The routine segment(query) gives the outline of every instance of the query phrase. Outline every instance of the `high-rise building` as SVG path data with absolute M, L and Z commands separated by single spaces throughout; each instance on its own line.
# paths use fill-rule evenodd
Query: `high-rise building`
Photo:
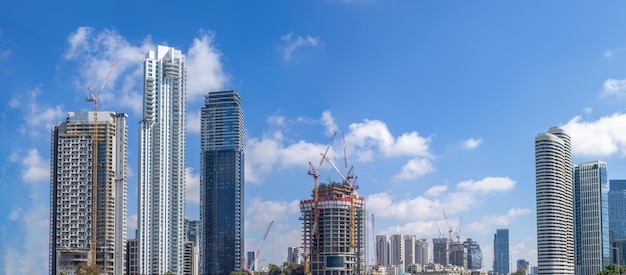
M 126 115 L 109 112 L 98 112 L 96 117 L 94 112 L 69 112 L 66 120 L 54 127 L 51 140 L 52 152 L 51 160 L 50 211 L 50 274 L 75 273 L 77 264 L 89 264 L 92 259 L 91 248 L 95 246 L 95 262 L 101 269 L 104 274 L 125 274 L 126 234 L 127 134 Z M 92 202 L 93 181 L 95 177 L 96 199 Z M 97 123 L 97 144 L 94 144 L 94 130 Z M 95 245 L 92 240 L 92 232 L 96 232 Z M 95 210 L 96 220 L 91 219 Z M 94 167 L 98 168 L 94 177 Z
M 404 271 L 408 273 L 408 269 L 409 265 L 414 264 L 416 260 L 415 259 L 415 248 L 416 236 L 414 235 L 404 235 L 402 236 L 403 244 L 403 262 Z
M 567 132 L 561 128 L 553 127 L 546 133 L 539 133 L 535 138 L 536 195 L 537 227 L 537 253 L 539 274 L 546 275 L 574 275 L 574 229 L 573 208 L 573 183 L 572 176 L 573 172 L 571 150 L 571 139 Z
M 139 267 L 141 274 L 163 274 L 167 272 L 182 274 L 184 257 L 185 155 L 185 107 L 186 79 L 185 58 L 179 49 L 158 45 L 155 51 L 149 51 L 144 59 L 143 108 L 143 117 L 139 124 L 139 130 L 138 213 Z
M 494 235 L 494 246 L 493 244 L 494 252 L 493 258 L 494 260 L 494 270 L 495 274 L 500 275 L 504 275 L 509 274 L 509 229 L 497 229 Z
M 594 275 L 606 267 L 610 262 L 609 218 L 608 199 L 608 191 L 607 168 L 606 163 L 599 161 L 591 161 L 574 166 L 574 202 L 575 240 L 575 274 L 580 275 Z
M 449 263 L 455 266 L 467 268 L 467 250 L 464 245 L 460 242 L 451 242 L 450 249 L 449 259 Z
M 521 275 L 528 275 L 529 273 L 529 262 L 524 259 L 518 259 L 517 262 L 516 273 L 518 273 Z
M 234 271 L 241 270 L 244 253 L 244 114 L 242 109 L 240 96 L 234 91 L 209 92 L 205 99 L 205 105 L 201 110 L 201 131 L 200 216 L 202 232 L 201 266 L 204 274 L 221 275 L 227 275 Z
M 390 241 L 387 235 L 377 235 L 376 238 L 376 255 L 375 255 L 378 259 L 380 266 L 390 266 Z
M 309 262 L 311 275 L 333 274 L 337 275 L 360 274 L 365 274 L 366 222 L 364 198 L 353 193 L 352 185 L 347 182 L 342 183 L 331 182 L 319 184 L 317 210 L 314 199 L 301 200 L 300 205 L 304 247 L 308 250 Z
M 415 241 L 415 263 L 420 265 L 423 267 L 428 264 L 429 264 L 429 256 L 430 258 L 429 249 L 429 245 L 426 239 L 420 239 Z
M 185 219 L 184 224 L 184 241 L 185 239 L 184 248 L 184 261 L 183 274 L 195 275 L 199 274 L 199 258 L 200 240 L 199 236 L 200 230 L 200 224 L 199 220 Z
M 483 256 L 482 252 L 478 243 L 470 238 L 468 238 L 463 244 L 463 245 L 467 250 L 467 268 L 471 270 L 482 270 L 482 262 Z
M 404 258 L 404 244 L 402 239 L 402 235 L 398 234 L 394 235 L 390 235 L 390 265 L 392 265 L 399 266 L 402 262 Z
M 433 238 L 433 263 L 442 265 L 446 265 L 449 264 L 450 247 L 451 241 L 449 238 L 441 237 L 443 238 Z
M 293 263 L 300 265 L 304 263 L 303 255 L 303 251 L 302 247 L 288 247 L 287 261 Z
M 130 239 L 127 241 L 127 245 L 126 247 L 127 251 L 126 258 L 126 275 L 140 275 L 138 268 L 138 260 L 139 256 L 138 249 L 138 241 L 135 237 L 134 239 Z
M 613 231 L 613 238 L 617 240 L 626 238 L 626 180 L 609 180 L 609 187 L 610 189 L 608 194 L 609 212 L 609 229 Z

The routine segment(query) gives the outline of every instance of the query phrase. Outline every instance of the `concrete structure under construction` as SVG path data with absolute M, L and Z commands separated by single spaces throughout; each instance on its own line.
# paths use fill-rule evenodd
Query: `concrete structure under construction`
M 102 270 L 101 274 L 125 274 L 126 234 L 126 185 L 127 163 L 127 136 L 126 115 L 109 112 L 70 112 L 65 120 L 53 128 L 51 145 L 50 214 L 50 274 L 74 274 L 79 264 L 89 264 L 93 262 L 92 252 L 95 252 L 95 263 Z M 96 131 L 98 139 L 93 138 Z
M 365 262 L 366 236 L 366 220 L 364 202 L 364 198 L 353 193 L 350 183 L 341 183 L 331 182 L 320 185 L 317 191 L 317 202 L 315 198 L 315 189 L 312 193 L 313 199 L 304 200 L 300 202 L 304 247 L 306 256 L 305 265 L 308 262 L 311 275 L 330 275 L 365 274 L 366 268 Z
M 441 237 L 443 238 L 433 238 L 433 263 L 436 264 L 444 265 L 444 266 L 449 264 L 450 245 L 451 241 L 450 239 Z

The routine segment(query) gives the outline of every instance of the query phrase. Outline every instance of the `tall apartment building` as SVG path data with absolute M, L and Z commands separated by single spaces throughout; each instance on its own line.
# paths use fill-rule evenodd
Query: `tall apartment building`
M 448 238 L 443 237 L 445 238 L 433 238 L 433 263 L 442 265 L 446 265 L 449 264 L 449 260 L 451 240 Z
M 574 241 L 573 192 L 571 142 L 570 137 L 566 131 L 557 127 L 552 127 L 545 133 L 538 134 L 535 138 L 536 197 L 537 225 L 537 246 L 538 268 L 539 274 L 546 275 L 574 275 Z
M 376 253 L 375 257 L 377 257 L 379 262 L 380 266 L 389 266 L 391 265 L 390 256 L 390 241 L 388 236 L 386 235 L 377 235 L 376 238 Z
M 205 104 L 201 111 L 201 134 L 200 213 L 202 246 L 201 253 L 201 263 L 203 274 L 221 275 L 228 275 L 233 271 L 241 270 L 244 256 L 244 141 L 244 114 L 242 109 L 240 96 L 234 91 L 209 92 L 205 99 Z
M 575 274 L 580 275 L 594 275 L 610 264 L 609 220 L 608 193 L 607 167 L 605 162 L 600 161 L 591 161 L 574 166 L 574 202 L 575 240 Z
M 509 229 L 497 229 L 494 235 L 494 243 L 493 248 L 494 256 L 493 254 L 494 266 L 494 271 L 496 275 L 505 275 L 509 274 L 510 269 L 509 264 Z
M 319 212 L 315 215 L 315 204 L 314 199 L 301 200 L 300 204 L 304 246 L 309 256 L 309 260 L 311 275 L 336 274 L 334 275 L 365 274 L 366 222 L 364 197 L 356 195 L 351 199 L 352 192 L 350 183 L 341 183 L 331 182 L 320 184 L 318 190 L 318 200 L 317 207 Z M 314 227 L 316 223 L 318 229 L 316 234 Z M 317 215 L 317 222 L 314 221 Z
M 143 117 L 139 124 L 139 130 L 138 213 L 139 267 L 141 274 L 163 274 L 167 272 L 182 274 L 183 270 L 184 236 L 185 152 L 185 106 L 186 80 L 185 57 L 180 50 L 164 46 L 157 46 L 156 50 L 147 52 L 144 62 L 143 105 Z
M 416 236 L 414 235 L 404 235 L 402 236 L 403 244 L 403 259 L 402 263 L 404 268 L 404 272 L 408 272 L 408 269 L 409 265 L 413 264 L 416 262 L 415 257 L 416 255 L 415 250 Z
M 402 235 L 398 234 L 394 235 L 391 235 L 389 240 L 390 244 L 390 265 L 395 266 L 399 266 L 402 262 L 404 258 L 404 243 L 402 237 Z
M 483 266 L 482 265 L 483 254 L 478 243 L 470 238 L 468 238 L 463 244 L 463 245 L 467 250 L 467 268 L 471 270 L 482 270 Z
M 134 238 L 135 239 L 128 239 L 126 249 L 127 249 L 126 258 L 126 275 L 140 275 L 139 271 L 138 258 L 139 260 L 138 243 L 138 239 Z
M 415 241 L 415 263 L 421 265 L 422 267 L 428 264 L 429 264 L 429 256 L 430 258 L 429 249 L 429 245 L 427 240 L 425 239 L 419 239 Z
M 126 219 L 127 132 L 126 115 L 109 112 L 98 112 L 96 117 L 94 112 L 69 112 L 65 122 L 60 123 L 55 126 L 52 134 L 51 145 L 50 226 L 50 274 L 75 273 L 78 264 L 91 262 L 91 248 L 95 245 L 96 257 L 95 261 L 105 274 L 121 274 L 125 273 Z M 94 175 L 94 163 L 96 168 L 96 199 L 94 205 L 92 195 Z M 97 144 L 94 144 L 94 130 L 97 123 Z M 96 244 L 92 243 L 92 234 L 95 230 Z M 92 222 L 92 214 L 96 210 L 96 220 Z

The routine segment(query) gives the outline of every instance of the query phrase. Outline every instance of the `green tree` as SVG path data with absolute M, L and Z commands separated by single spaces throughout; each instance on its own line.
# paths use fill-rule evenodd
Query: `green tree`
M 269 271 L 268 275 L 281 275 L 281 268 L 277 265 L 273 264 L 269 264 L 268 267 Z
M 621 275 L 626 273 L 626 265 L 623 265 L 611 264 L 596 274 L 597 275 Z
M 229 274 L 232 275 L 244 275 L 248 274 L 244 271 L 240 270 L 236 271 L 233 271 Z

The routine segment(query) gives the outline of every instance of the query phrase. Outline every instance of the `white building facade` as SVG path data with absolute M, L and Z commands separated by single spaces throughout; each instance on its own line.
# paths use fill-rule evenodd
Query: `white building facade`
M 148 52 L 144 61 L 143 118 L 139 124 L 139 171 L 138 175 L 139 197 L 138 218 L 139 266 L 140 274 L 163 274 L 167 272 L 182 274 L 184 254 L 184 232 L 185 144 L 185 106 L 186 80 L 185 57 L 180 50 L 164 46 L 157 46 L 157 50 Z
M 574 274 L 574 229 L 573 206 L 573 172 L 571 148 L 571 138 L 565 130 L 557 127 L 551 127 L 547 133 L 540 133 L 535 138 L 536 191 L 537 231 L 537 245 L 538 267 L 539 274 L 546 275 L 563 275 Z

